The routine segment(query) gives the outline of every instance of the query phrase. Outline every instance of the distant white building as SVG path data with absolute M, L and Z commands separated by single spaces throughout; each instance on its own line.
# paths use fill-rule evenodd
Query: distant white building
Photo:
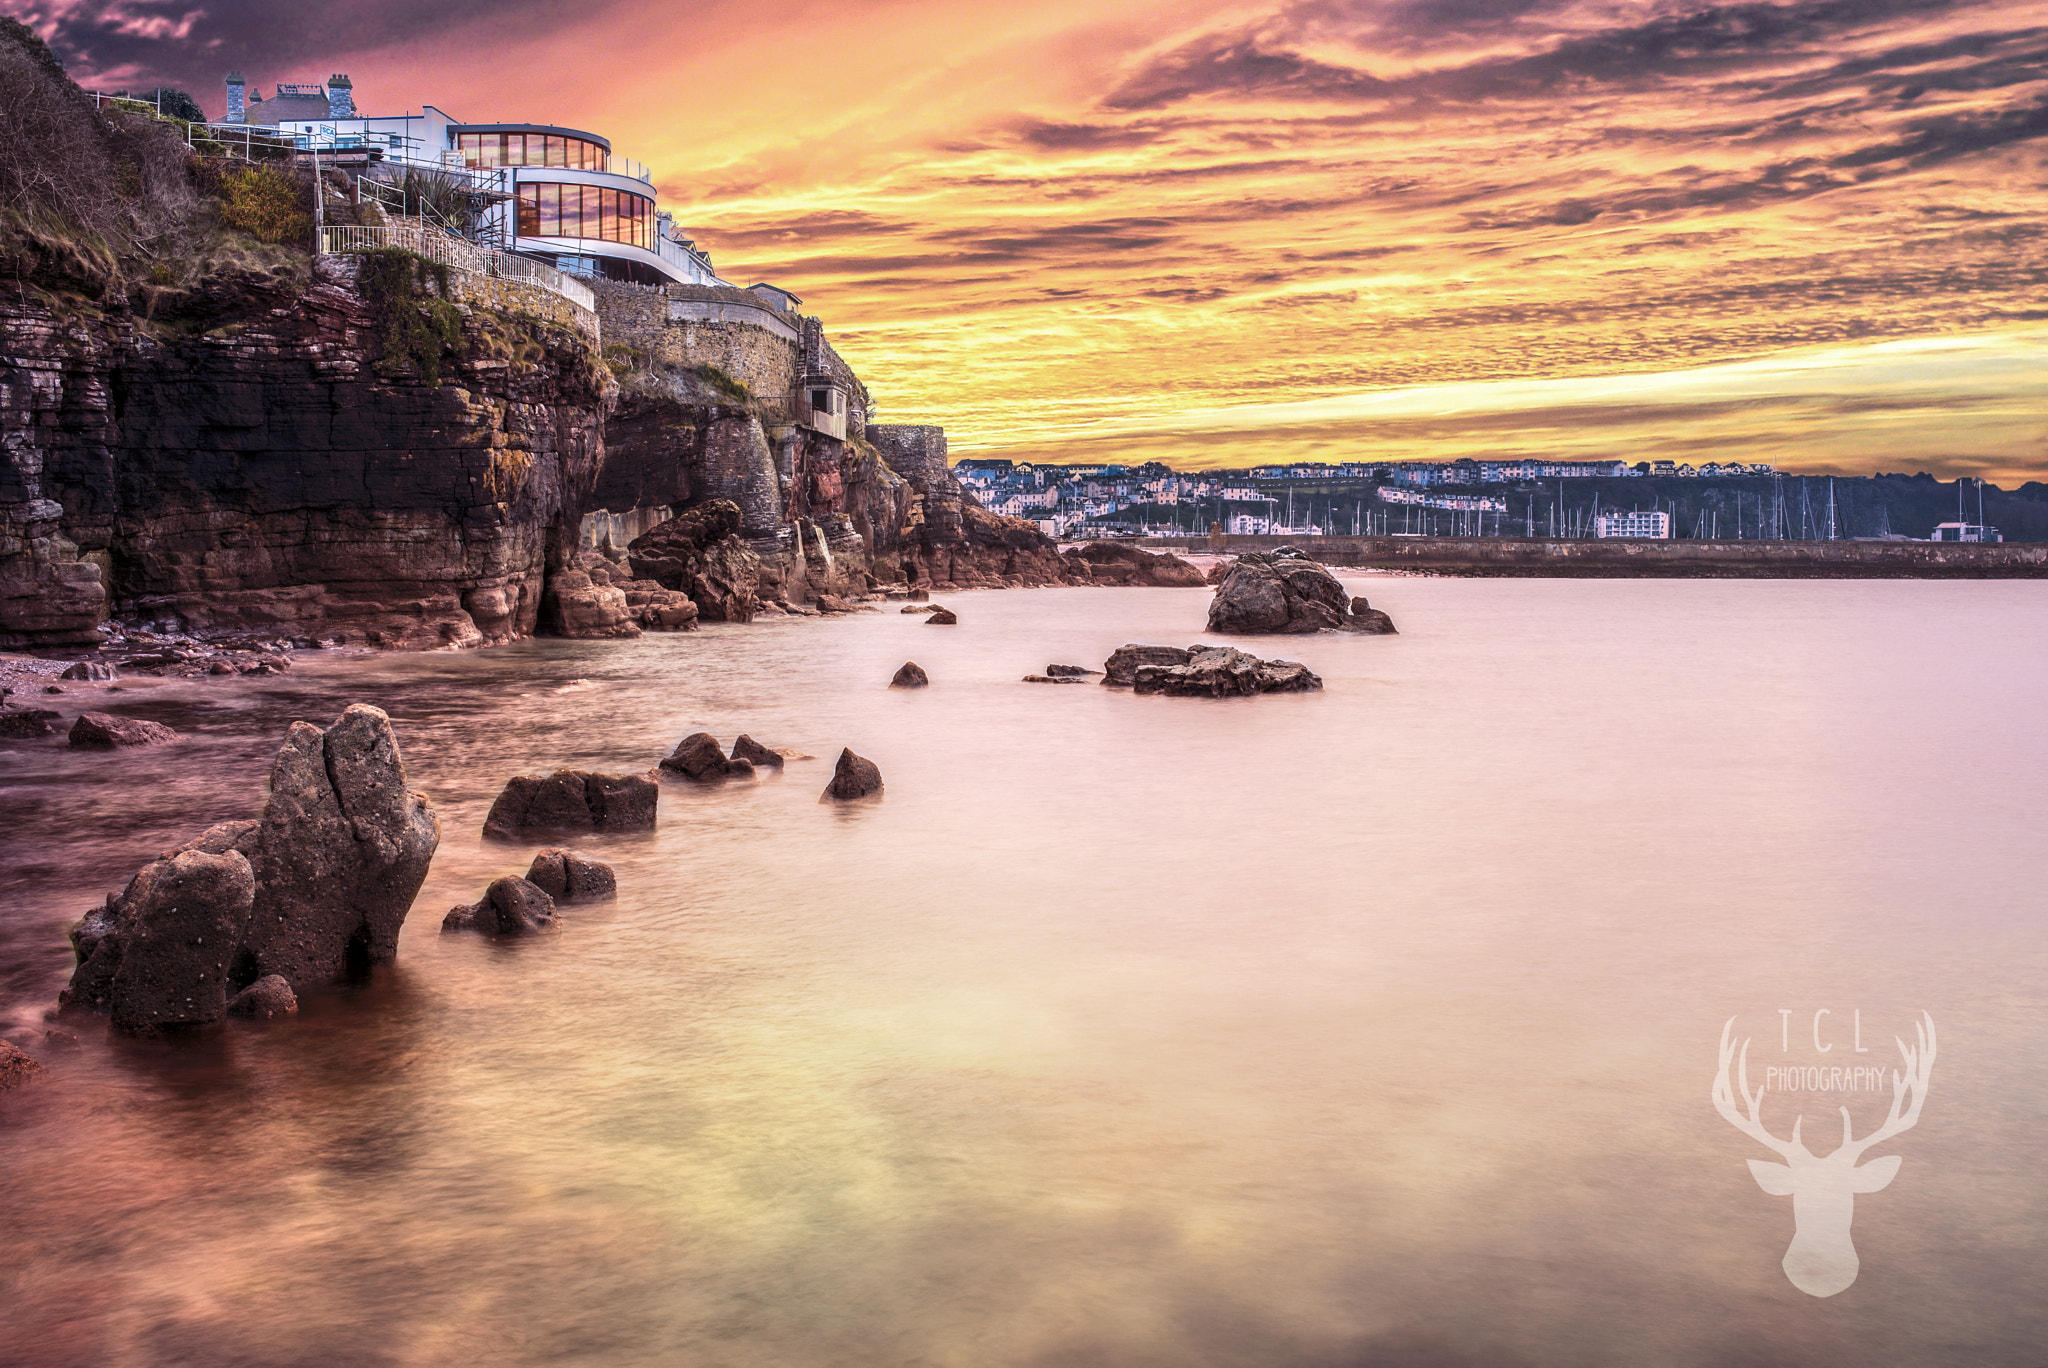
M 2004 541 L 1997 528 L 1963 522 L 1949 522 L 1936 525 L 1929 540 L 1936 542 L 1990 543 Z
M 1636 511 L 1598 515 L 1593 521 L 1596 538 L 1643 538 L 1666 539 L 1670 538 L 1670 519 L 1668 513 Z

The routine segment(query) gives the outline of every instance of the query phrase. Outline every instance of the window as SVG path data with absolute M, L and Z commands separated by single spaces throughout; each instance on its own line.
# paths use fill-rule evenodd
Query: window
M 832 411 L 832 400 L 833 394 L 830 389 L 812 389 L 811 394 L 811 406 L 813 410 L 828 413 Z
M 568 184 L 527 182 L 519 186 L 518 234 L 522 236 L 556 236 L 593 238 L 651 249 L 652 201 L 646 197 L 603 187 Z

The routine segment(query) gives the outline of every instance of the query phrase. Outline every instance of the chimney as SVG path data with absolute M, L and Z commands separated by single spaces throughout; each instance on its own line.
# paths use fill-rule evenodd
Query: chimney
M 334 74 L 328 80 L 326 90 L 329 106 L 329 117 L 335 119 L 345 119 L 357 117 L 353 102 L 351 82 L 347 74 Z
M 243 75 L 238 70 L 228 73 L 226 80 L 227 98 L 226 121 L 230 123 L 241 123 L 246 121 L 245 84 Z

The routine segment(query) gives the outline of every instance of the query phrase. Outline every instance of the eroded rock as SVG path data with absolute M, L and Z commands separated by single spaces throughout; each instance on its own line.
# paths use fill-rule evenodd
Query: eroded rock
M 837 762 L 833 777 L 822 795 L 824 800 L 850 801 L 879 795 L 883 790 L 882 776 L 876 763 L 844 748 Z
M 1186 665 L 1190 654 L 1183 648 L 1130 643 L 1116 649 L 1105 662 L 1103 684 L 1112 687 L 1132 687 L 1136 671 L 1141 666 L 1169 666 Z
M 906 689 L 927 687 L 930 681 L 925 671 L 914 662 L 906 662 L 896 673 L 892 679 L 889 687 Z
M 1229 634 L 1306 634 L 1324 630 L 1389 631 L 1393 626 L 1382 613 L 1365 623 L 1353 622 L 1350 598 L 1332 572 L 1289 547 L 1266 553 L 1246 553 L 1230 564 L 1219 579 L 1208 615 L 1207 631 Z
M 557 926 L 556 903 L 548 893 L 525 878 L 506 876 L 493 881 L 477 904 L 455 907 L 443 918 L 443 933 L 470 930 L 496 937 L 514 937 L 553 931 Z
M 31 738 L 57 734 L 62 730 L 59 724 L 60 714 L 52 710 L 42 709 L 9 709 L 0 709 L 0 738 Z
M 42 1065 L 10 1042 L 0 1039 L 0 1093 L 11 1091 L 31 1081 L 43 1072 Z
M 240 991 L 226 1006 L 229 1015 L 261 1020 L 280 1019 L 298 1012 L 298 1001 L 289 981 L 278 973 L 264 976 Z
M 716 738 L 709 733 L 699 732 L 686 737 L 678 743 L 672 754 L 659 762 L 659 768 L 701 783 L 717 782 L 730 776 L 730 762 Z
M 1138 666 L 1132 674 L 1135 693 L 1188 697 L 1234 697 L 1268 693 L 1320 691 L 1323 682 L 1302 664 L 1283 660 L 1265 661 L 1232 647 L 1190 646 L 1184 665 L 1148 664 Z
M 609 865 L 589 858 L 571 849 L 557 847 L 541 851 L 534 858 L 526 875 L 526 880 L 546 893 L 558 904 L 588 903 L 614 899 L 617 893 L 616 875 Z
M 955 625 L 958 621 L 957 615 L 950 610 L 942 607 L 935 607 L 926 618 L 926 625 Z
M 488 814 L 483 833 L 488 839 L 517 840 L 527 831 L 578 830 L 621 832 L 651 830 L 655 827 L 659 787 L 651 773 L 643 775 L 616 775 L 562 769 L 547 777 L 517 776 L 509 780 Z
M 743 733 L 735 742 L 731 751 L 731 760 L 743 761 L 757 768 L 781 769 L 786 761 L 783 754 L 762 745 Z

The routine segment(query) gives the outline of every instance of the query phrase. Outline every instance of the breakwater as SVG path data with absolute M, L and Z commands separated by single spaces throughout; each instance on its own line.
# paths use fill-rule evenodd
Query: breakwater
M 1249 536 L 1143 538 L 1142 546 L 1187 553 L 1217 551 L 1232 555 L 1290 545 L 1322 563 L 1346 567 L 1412 570 L 1430 574 L 1487 577 L 1619 578 L 1638 577 L 1719 578 L 2048 578 L 2048 543 L 1986 543 L 1652 540 L 1371 536 L 1297 537 Z

